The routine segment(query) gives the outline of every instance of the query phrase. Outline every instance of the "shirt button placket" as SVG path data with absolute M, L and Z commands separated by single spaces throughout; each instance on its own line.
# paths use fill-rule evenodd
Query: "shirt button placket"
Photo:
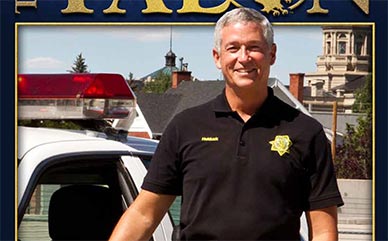
M 239 138 L 238 147 L 237 157 L 240 162 L 244 164 L 247 162 L 247 157 L 248 155 L 247 150 L 248 152 L 247 143 L 247 132 L 242 127 L 242 131 Z

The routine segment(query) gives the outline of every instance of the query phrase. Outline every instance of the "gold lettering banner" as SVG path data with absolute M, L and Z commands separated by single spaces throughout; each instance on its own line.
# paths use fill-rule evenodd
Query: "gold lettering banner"
M 244 7 L 235 0 L 225 0 L 221 5 L 210 7 L 202 7 L 200 4 L 200 0 L 182 0 L 183 4 L 182 8 L 178 9 L 176 13 L 192 13 L 215 14 L 219 14 L 224 12 L 232 5 L 236 7 Z M 290 0 L 284 0 L 285 3 L 282 3 L 282 0 L 253 0 L 263 6 L 261 11 L 275 16 L 284 15 L 295 9 L 307 0 L 298 0 L 294 3 Z M 86 7 L 84 1 L 85 0 L 67 0 L 67 8 L 60 10 L 64 14 L 72 14 L 76 13 L 87 14 L 93 14 L 94 10 Z M 174 11 L 166 7 L 163 0 L 145 0 L 146 8 L 142 10 L 142 13 L 147 14 L 155 13 L 172 14 Z M 127 9 L 120 9 L 118 6 L 120 0 L 105 0 L 107 1 L 111 1 L 111 5 L 107 9 L 103 10 L 103 14 L 125 14 Z M 330 11 L 321 7 L 320 0 L 314 0 L 311 8 L 307 10 L 307 14 L 326 14 Z M 15 0 L 15 13 L 20 14 L 17 8 L 24 7 L 32 7 L 37 8 L 37 0 Z M 369 14 L 369 0 L 352 0 L 364 13 Z M 288 3 L 288 7 L 284 5 Z M 129 0 L 121 0 L 124 1 L 131 1 Z

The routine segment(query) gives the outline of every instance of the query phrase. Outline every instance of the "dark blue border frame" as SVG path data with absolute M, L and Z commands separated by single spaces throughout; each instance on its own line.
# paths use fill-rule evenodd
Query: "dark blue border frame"
M 94 7 L 94 14 L 88 15 L 77 14 L 71 15 L 64 15 L 59 11 L 67 6 L 67 0 L 38 0 L 38 8 L 19 8 L 20 14 L 15 14 L 15 0 L 0 0 L 0 51 L 1 55 L 0 70 L 0 109 L 1 113 L 0 126 L 0 240 L 15 240 L 15 234 L 15 181 L 15 121 L 15 23 L 20 22 L 148 22 L 152 23 L 163 22 L 215 22 L 221 15 L 199 14 L 179 14 L 175 11 L 181 8 L 183 1 L 171 0 L 163 1 L 167 7 L 173 10 L 172 14 L 152 14 L 144 15 L 140 11 L 146 7 L 144 0 L 121 0 L 119 7 L 128 11 L 126 15 L 103 15 L 102 10 L 110 6 L 111 0 L 85 0 L 85 5 Z M 375 197 L 375 240 L 388 240 L 387 219 L 388 214 L 387 205 L 388 176 L 387 159 L 387 127 L 388 69 L 387 57 L 388 33 L 388 2 L 384 0 L 370 0 L 370 9 L 369 14 L 365 14 L 352 0 L 321 0 L 321 6 L 329 10 L 329 14 L 307 14 L 306 10 L 312 7 L 312 0 L 306 0 L 303 4 L 287 15 L 275 17 L 268 14 L 269 19 L 274 22 L 360 22 L 375 23 L 375 80 L 375 161 L 375 186 L 376 190 Z M 252 0 L 236 0 L 243 6 L 261 9 L 261 5 Z M 224 0 L 201 0 L 202 7 L 219 5 Z

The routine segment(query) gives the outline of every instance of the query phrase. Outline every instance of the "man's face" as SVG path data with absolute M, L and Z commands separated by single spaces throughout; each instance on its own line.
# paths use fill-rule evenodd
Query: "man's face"
M 224 27 L 221 32 L 221 40 L 220 53 L 213 49 L 213 56 L 217 67 L 221 69 L 226 80 L 227 87 L 236 88 L 266 88 L 270 70 L 270 66 L 275 62 L 276 56 L 276 45 L 268 46 L 260 26 L 252 22 L 241 23 L 233 23 Z

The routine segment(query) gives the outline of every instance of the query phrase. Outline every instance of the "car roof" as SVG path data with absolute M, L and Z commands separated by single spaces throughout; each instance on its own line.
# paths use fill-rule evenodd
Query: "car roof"
M 139 151 L 129 146 L 122 143 L 116 141 L 106 140 L 106 139 L 68 131 L 64 130 L 50 128 L 32 127 L 18 127 L 18 159 L 22 159 L 28 152 L 34 149 L 38 149 L 43 146 L 49 146 L 55 144 L 60 144 L 64 146 L 68 145 L 71 143 L 75 151 L 80 151 L 84 148 L 90 149 L 96 148 L 96 151 L 120 151 L 137 152 Z M 56 152 L 60 152 L 60 150 L 52 150 L 53 154 Z
M 121 136 L 117 138 L 110 136 L 104 133 L 98 131 L 88 130 L 65 130 L 67 131 L 75 133 L 79 133 L 85 135 L 93 137 L 97 137 L 105 139 L 114 140 L 118 141 L 127 145 L 135 149 L 139 152 L 149 155 L 153 155 L 156 149 L 159 142 L 158 140 L 157 140 L 126 135 L 125 137 Z

